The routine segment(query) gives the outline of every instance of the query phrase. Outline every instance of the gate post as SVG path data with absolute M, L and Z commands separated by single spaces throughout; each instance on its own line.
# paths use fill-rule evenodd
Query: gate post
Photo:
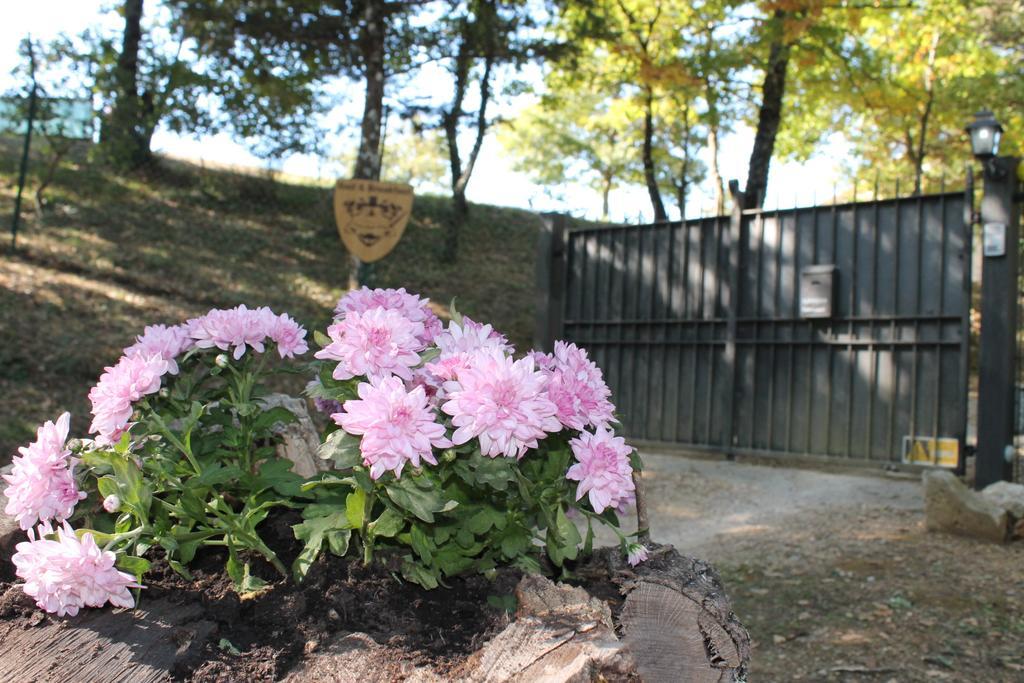
M 559 213 L 545 213 L 540 215 L 541 223 L 537 246 L 536 278 L 536 321 L 534 335 L 534 348 L 544 352 L 551 352 L 555 340 L 562 336 L 562 319 L 565 301 L 566 259 L 566 236 L 570 217 Z
M 1012 454 L 1014 431 L 1014 395 L 1016 376 L 1014 372 L 1017 326 L 1019 210 L 1013 199 L 1018 183 L 1016 170 L 1019 159 L 1012 157 L 994 157 L 984 164 L 984 191 L 981 204 L 981 218 L 984 234 L 979 362 L 978 434 L 975 485 L 980 490 L 993 482 L 1012 479 L 1012 461 L 1007 458 L 1008 453 Z

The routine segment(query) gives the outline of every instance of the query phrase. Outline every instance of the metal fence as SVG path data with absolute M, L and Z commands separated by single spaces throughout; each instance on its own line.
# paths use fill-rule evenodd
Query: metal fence
M 923 444 L 932 456 L 951 444 L 934 439 L 951 438 L 954 459 L 961 451 L 966 430 L 971 247 L 963 193 L 943 194 L 786 210 L 737 212 L 729 216 L 648 225 L 569 228 L 565 217 L 550 216 L 539 274 L 547 289 L 547 308 L 541 315 L 541 344 L 558 335 L 586 347 L 605 373 L 627 433 L 632 439 L 733 452 L 788 453 L 885 462 L 900 461 L 914 444 Z M 816 297 L 831 295 L 831 315 L 814 319 L 823 312 L 809 293 L 817 285 Z M 835 266 L 832 288 L 822 270 L 821 265 Z

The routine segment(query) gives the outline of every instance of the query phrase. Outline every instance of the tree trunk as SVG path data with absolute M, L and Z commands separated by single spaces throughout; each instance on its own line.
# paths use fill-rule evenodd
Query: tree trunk
M 774 15 L 776 25 L 776 32 L 770 45 L 762 91 L 762 97 L 754 143 L 749 162 L 746 188 L 744 194 L 746 201 L 746 208 L 760 208 L 764 203 L 769 173 L 770 164 L 778 131 L 782 118 L 782 110 L 788 62 L 790 55 L 790 45 L 785 42 L 781 24 L 786 19 L 786 12 L 778 9 Z
M 365 70 L 365 100 L 360 135 L 360 142 L 353 172 L 353 179 L 379 180 L 381 171 L 381 132 L 383 117 L 383 103 L 386 81 L 384 62 L 385 58 L 386 20 L 383 3 L 379 0 L 368 0 L 365 6 L 360 44 Z M 368 281 L 368 266 L 352 255 L 349 276 L 349 289 L 357 289 Z
M 135 167 L 150 160 L 150 137 L 144 133 L 145 126 L 142 116 L 140 97 L 138 89 L 138 64 L 142 33 L 141 24 L 143 12 L 143 0 L 124 0 L 125 25 L 121 49 L 115 70 L 115 100 L 111 114 L 101 125 L 101 145 L 107 158 L 117 165 Z
M 642 155 L 645 181 L 654 213 L 654 222 L 667 221 L 667 214 L 656 179 L 653 156 L 653 90 L 647 87 L 644 105 L 644 137 Z
M 613 179 L 612 175 L 609 173 L 605 173 L 602 179 L 602 187 L 601 191 L 602 197 L 602 219 L 608 222 L 610 215 L 610 193 L 612 189 Z
M 721 174 L 719 162 L 719 128 L 716 122 L 709 126 L 708 142 L 710 161 L 710 171 L 714 194 L 716 215 L 725 215 L 725 192 L 723 178 Z

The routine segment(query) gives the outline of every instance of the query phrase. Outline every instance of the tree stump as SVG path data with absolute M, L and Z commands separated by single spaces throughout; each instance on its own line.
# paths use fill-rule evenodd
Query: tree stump
M 443 676 L 426 666 L 382 666 L 387 647 L 360 633 L 343 633 L 304 657 L 283 679 L 292 683 L 319 681 L 356 681 L 368 683 L 396 680 L 432 682 L 452 679 L 474 683 L 505 681 L 562 683 L 604 680 L 681 681 L 698 683 L 745 680 L 750 654 L 749 636 L 732 612 L 716 572 L 704 562 L 680 556 L 671 546 L 655 546 L 648 561 L 633 569 L 622 560 L 617 549 L 601 549 L 576 572 L 603 600 L 578 587 L 555 583 L 539 575 L 525 575 L 516 588 L 517 610 L 513 621 L 451 672 Z M 0 621 L 0 682 L 88 680 L 98 683 L 121 681 L 163 682 L 189 672 L 182 668 L 214 633 L 214 625 L 198 617 L 198 606 L 157 599 L 145 602 L 141 610 L 84 610 L 78 617 L 24 628 Z M 16 586 L 0 597 L 0 614 L 26 599 Z

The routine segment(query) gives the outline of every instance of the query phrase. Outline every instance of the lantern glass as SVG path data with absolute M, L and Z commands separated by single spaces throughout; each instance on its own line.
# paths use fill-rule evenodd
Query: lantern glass
M 976 158 L 991 158 L 997 154 L 1002 131 L 1002 127 L 990 111 L 980 111 L 975 116 L 975 120 L 966 127 L 969 134 L 973 153 Z

